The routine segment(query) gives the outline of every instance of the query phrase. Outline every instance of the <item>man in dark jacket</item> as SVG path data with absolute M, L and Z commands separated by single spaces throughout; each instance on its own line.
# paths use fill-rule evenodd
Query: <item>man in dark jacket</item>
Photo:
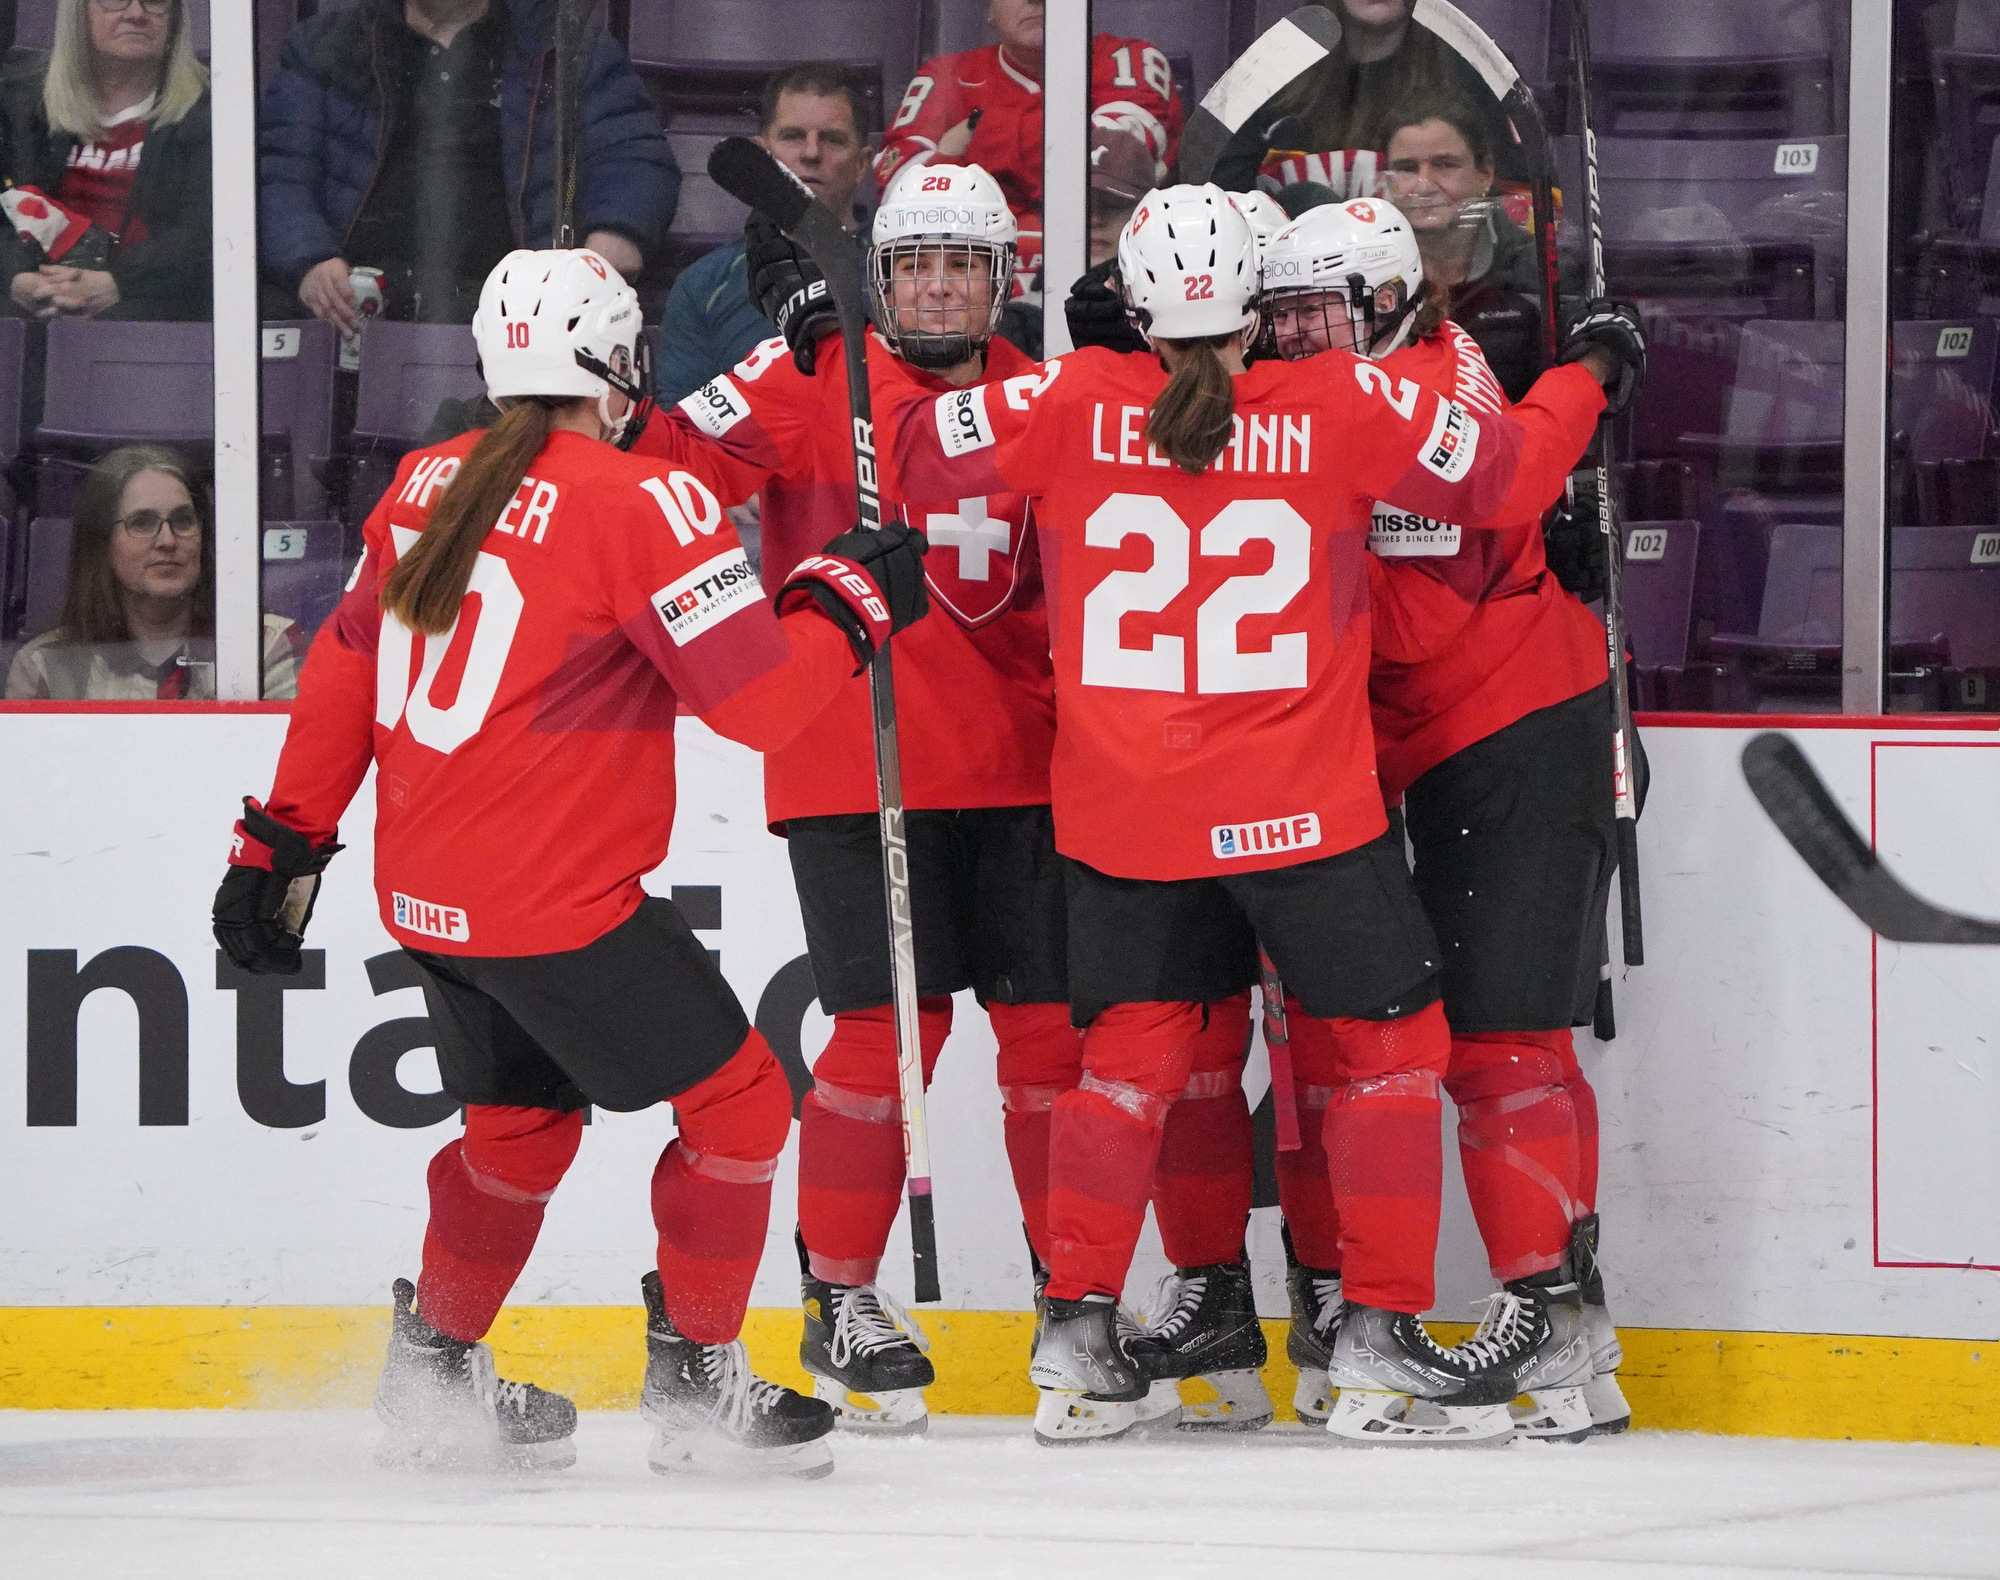
M 294 29 L 262 101 L 260 120 L 260 240 L 263 273 L 270 285 L 351 333 L 359 311 L 347 281 L 351 266 L 382 268 L 386 313 L 435 321 L 468 321 L 486 272 L 510 248 L 550 246 L 554 216 L 554 0 L 362 0 L 351 8 L 326 11 Z M 681 180 L 645 89 L 619 47 L 599 30 L 581 74 L 577 234 L 630 277 L 671 224 Z

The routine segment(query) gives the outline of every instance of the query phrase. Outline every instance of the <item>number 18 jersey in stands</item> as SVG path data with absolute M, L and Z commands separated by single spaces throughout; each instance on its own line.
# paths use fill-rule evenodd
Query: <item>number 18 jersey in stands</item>
M 410 453 L 365 528 L 366 551 L 346 596 L 313 643 L 267 811 L 314 841 L 330 837 L 372 760 L 377 764 L 376 881 L 383 922 L 397 942 L 434 953 L 496 957 L 569 951 L 590 943 L 629 917 L 643 898 L 639 879 L 665 859 L 675 809 L 674 725 L 681 700 L 719 732 L 763 751 L 782 745 L 836 694 L 855 664 L 847 639 L 813 607 L 777 618 L 710 486 L 698 470 L 648 462 L 572 432 L 553 433 L 483 541 L 457 622 L 442 636 L 421 635 L 380 609 L 381 584 L 416 541 L 480 433 Z
M 1114 877 L 1172 880 L 1278 867 L 1340 853 L 1381 834 L 1386 824 L 1365 695 L 1370 643 L 1366 540 L 1374 498 L 1466 525 L 1515 518 L 1511 490 L 1522 460 L 1579 452 L 1604 401 L 1595 380 L 1579 368 L 1557 369 L 1510 415 L 1482 415 L 1345 353 L 1257 365 L 1235 379 L 1235 437 L 1204 473 L 1189 476 L 1151 450 L 1144 436 L 1147 412 L 1167 383 L 1157 359 L 1090 348 L 1012 379 L 904 407 L 897 420 L 897 459 L 908 491 L 949 496 L 1007 488 L 1033 492 L 1042 532 L 1056 670 L 1058 730 L 1051 782 L 1060 850 Z

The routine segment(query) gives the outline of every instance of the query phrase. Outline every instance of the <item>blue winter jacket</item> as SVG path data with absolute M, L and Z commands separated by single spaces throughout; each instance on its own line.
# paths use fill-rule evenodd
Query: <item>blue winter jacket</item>
M 292 292 L 312 266 L 343 253 L 346 237 L 383 160 L 387 127 L 383 109 L 393 57 L 381 30 L 402 24 L 402 0 L 361 0 L 356 6 L 324 12 L 292 29 L 261 104 L 259 138 L 260 254 L 265 277 Z M 576 236 L 604 228 L 622 233 L 650 255 L 667 232 L 677 204 L 680 176 L 650 98 L 621 48 L 600 30 L 582 80 Z M 511 227 L 518 245 L 547 247 L 553 234 L 554 74 L 551 42 L 556 0 L 492 0 L 505 22 L 501 85 L 502 141 Z
M 655 375 L 660 404 L 675 403 L 742 360 L 757 345 L 779 332 L 748 299 L 745 241 L 739 238 L 702 256 L 681 272 L 670 293 L 662 322 L 662 354 Z

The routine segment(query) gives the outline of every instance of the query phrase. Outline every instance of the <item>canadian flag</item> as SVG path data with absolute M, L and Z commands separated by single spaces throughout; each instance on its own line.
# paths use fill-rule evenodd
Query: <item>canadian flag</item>
M 37 242 L 51 262 L 60 260 L 89 229 L 90 221 L 86 216 L 70 213 L 33 185 L 0 190 L 0 207 L 19 234 L 25 239 Z

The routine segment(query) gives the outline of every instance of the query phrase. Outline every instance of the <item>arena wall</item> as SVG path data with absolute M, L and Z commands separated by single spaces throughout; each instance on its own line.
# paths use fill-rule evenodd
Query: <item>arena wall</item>
M 379 1358 L 390 1278 L 415 1269 L 424 1213 L 423 1166 L 457 1119 L 437 1096 L 421 997 L 374 914 L 365 786 L 310 930 L 317 966 L 290 986 L 220 973 L 206 918 L 238 796 L 265 788 L 286 725 L 283 708 L 0 711 L 0 1191 L 11 1206 L 0 1261 L 0 1407 L 256 1406 L 364 1402 Z M 1755 808 L 1734 761 L 1754 721 L 1658 720 L 1647 732 L 1654 792 L 1642 829 L 1649 964 L 1617 979 L 1618 1040 L 1579 1040 L 1602 1107 L 1607 1274 L 1640 1425 L 1732 1431 L 2000 1442 L 1991 1373 L 2000 1331 L 2000 975 L 1986 951 L 1877 944 L 1814 880 Z M 597 1116 L 494 1341 L 526 1374 L 598 1406 L 631 1403 L 641 1367 L 636 1283 L 652 1252 L 644 1183 L 672 1122 L 664 1111 Z M 923 1319 L 939 1340 L 937 1409 L 1025 1413 L 1029 1275 L 999 1133 L 990 1033 L 967 997 L 931 1098 L 945 1306 Z M 830 1029 L 813 1003 L 783 844 L 763 829 L 757 758 L 685 720 L 673 856 L 647 885 L 678 898 L 798 1080 Z M 2000 907 L 2000 724 L 1819 719 L 1796 730 L 1836 793 L 1905 879 L 1933 900 L 1989 915 Z M 782 1168 L 749 1336 L 759 1364 L 797 1378 L 791 1172 Z M 1489 1284 L 1462 1193 L 1449 1183 L 1437 1317 L 1462 1322 Z M 1275 1207 L 1257 1209 L 1250 1239 L 1266 1317 L 1284 1312 Z M 1133 1287 L 1166 1268 L 1149 1227 Z M 885 1267 L 907 1289 L 907 1242 L 897 1237 Z M 1267 1085 L 1257 1051 L 1248 1088 L 1255 1104 Z

